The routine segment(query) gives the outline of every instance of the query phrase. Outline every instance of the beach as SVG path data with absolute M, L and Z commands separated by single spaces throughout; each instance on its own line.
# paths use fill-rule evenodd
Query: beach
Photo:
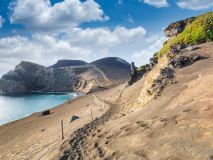
M 125 88 L 125 84 L 72 99 L 52 109 L 50 115 L 45 116 L 41 116 L 41 111 L 23 119 L 9 123 L 0 127 L 1 142 L 0 143 L 1 155 L 0 159 L 21 159 L 27 155 L 26 159 L 43 159 L 47 160 L 56 159 L 64 160 L 69 159 L 76 159 L 79 157 L 85 159 L 153 159 L 157 160 L 166 159 L 170 160 L 179 159 L 189 160 L 194 159 L 212 160 L 213 152 L 213 136 L 212 129 L 213 125 L 212 121 L 213 113 L 212 103 L 213 97 L 212 93 L 213 85 L 212 58 L 210 50 L 212 49 L 212 42 L 199 45 L 200 49 L 190 52 L 190 54 L 198 53 L 204 57 L 208 57 L 187 65 L 183 67 L 174 69 L 174 77 L 171 82 L 166 85 L 161 95 L 144 107 L 140 106 L 138 99 L 149 75 L 145 76 L 129 87 Z M 65 139 L 61 140 L 60 119 L 63 119 Z M 80 117 L 73 122 L 69 123 L 73 115 Z M 104 110 L 101 109 L 104 100 Z M 93 118 L 91 120 L 91 108 Z M 38 145 L 43 141 L 42 145 Z

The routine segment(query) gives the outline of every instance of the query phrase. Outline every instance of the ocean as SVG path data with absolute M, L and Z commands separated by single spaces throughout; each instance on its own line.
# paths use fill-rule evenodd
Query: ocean
M 74 98 L 78 95 L 82 95 L 82 93 L 74 93 L 54 94 L 48 94 L 35 93 L 31 94 L 23 94 L 10 96 L 0 95 L 0 126 L 9 122 L 11 122 L 28 116 L 36 112 L 38 112 L 52 108 L 65 102 L 70 99 Z

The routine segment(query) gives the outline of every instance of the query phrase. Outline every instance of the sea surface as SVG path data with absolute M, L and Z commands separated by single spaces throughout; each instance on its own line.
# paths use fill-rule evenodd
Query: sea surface
M 9 122 L 23 118 L 28 116 L 36 112 L 38 112 L 55 107 L 56 106 L 63 103 L 68 100 L 82 94 L 74 93 L 54 94 L 48 94 L 34 93 L 32 94 L 23 94 L 12 96 L 8 96 L 0 95 L 0 126 Z

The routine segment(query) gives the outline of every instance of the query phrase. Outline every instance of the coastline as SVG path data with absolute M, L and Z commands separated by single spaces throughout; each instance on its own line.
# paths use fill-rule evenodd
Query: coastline
M 50 111 L 50 115 L 42 116 L 42 111 L 34 113 L 26 117 L 4 124 L 0 128 L 0 133 L 2 141 L 0 143 L 0 149 L 2 153 L 0 159 L 20 159 L 29 152 L 37 145 L 47 136 L 55 129 L 55 127 L 59 125 L 60 119 L 63 119 L 65 129 L 65 133 L 70 130 L 75 130 L 84 125 L 83 124 L 72 126 L 72 128 L 68 127 L 70 121 L 73 115 L 79 116 L 79 119 L 85 122 L 90 122 L 90 109 L 93 109 L 93 117 L 97 116 L 99 113 L 100 106 L 95 103 L 94 97 L 94 93 L 85 94 L 81 92 L 78 92 L 78 96 L 67 101 L 57 106 L 53 107 Z M 48 139 L 50 139 L 45 146 L 47 146 L 55 142 L 55 137 L 57 137 L 61 134 L 59 129 Z M 44 146 L 42 148 L 37 150 L 36 152 L 31 155 L 32 156 L 38 152 L 41 151 Z M 83 94 L 83 96 L 79 96 Z
M 48 95 L 70 95 L 71 99 L 73 99 L 77 97 L 85 95 L 85 93 L 81 92 L 42 92 L 38 91 L 34 92 L 35 91 L 27 93 L 14 94 L 4 95 L 0 95 L 1 96 L 9 98 L 10 101 L 10 98 L 20 97 L 21 98 L 26 96 L 26 97 L 30 96 L 39 95 L 37 96 Z M 49 110 L 62 104 L 68 100 L 66 100 L 59 103 L 54 104 L 48 107 L 41 109 L 41 108 L 36 111 L 34 111 L 29 113 L 25 113 L 13 114 L 12 112 L 12 116 L 7 118 L 8 117 L 1 117 L 3 118 L 0 124 L 0 126 L 4 125 L 8 123 L 16 121 L 27 117 L 38 112 L 42 112 L 46 110 Z M 11 114 L 10 111 L 10 110 L 4 110 L 4 108 L 2 112 L 7 112 L 7 114 Z M 26 99 L 26 101 L 33 101 L 30 99 Z M 8 106 L 8 107 L 12 107 L 11 110 L 13 110 L 14 108 L 12 106 Z M 19 105 L 19 107 L 17 106 L 18 110 L 20 107 Z M 35 105 L 34 108 L 36 109 Z M 45 102 L 44 106 L 46 104 Z M 4 97 L 3 100 L 4 102 Z M 5 105 L 8 103 L 4 104 Z M 33 108 L 28 108 L 31 109 Z M 42 100 L 41 102 L 43 102 Z

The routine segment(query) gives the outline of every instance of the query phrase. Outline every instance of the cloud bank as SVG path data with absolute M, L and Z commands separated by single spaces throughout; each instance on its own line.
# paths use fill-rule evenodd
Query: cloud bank
M 1 58 L 0 62 L 0 66 L 4 66 L 6 63 L 10 70 L 11 69 L 22 60 L 32 61 L 46 66 L 51 65 L 60 59 L 75 59 L 92 60 L 95 58 L 105 57 L 108 53 L 109 48 L 121 46 L 128 46 L 132 44 L 138 43 L 138 41 L 145 41 L 145 37 L 146 31 L 144 28 L 140 27 L 132 29 L 127 29 L 123 27 L 118 26 L 112 31 L 108 28 L 99 28 L 93 29 L 89 28 L 87 29 L 75 28 L 65 35 L 60 39 L 54 37 L 49 35 L 34 34 L 31 40 L 27 37 L 18 36 L 8 37 L 0 39 L 0 54 Z
M 153 6 L 157 8 L 166 7 L 170 6 L 169 5 L 167 1 L 168 0 L 144 0 L 144 3 L 146 3 Z
M 42 33 L 51 35 L 55 35 L 66 32 L 75 27 L 76 27 L 85 22 L 98 21 L 105 21 L 109 20 L 109 16 L 105 15 L 102 9 L 100 9 L 100 5 L 93 0 L 86 0 L 84 3 L 79 0 L 66 0 L 59 2 L 52 6 L 49 0 L 18 0 L 11 2 L 9 8 L 11 12 L 10 19 L 11 24 L 21 24 L 25 26 L 27 31 Z
M 211 0 L 179 0 L 177 3 L 178 6 L 183 9 L 199 10 L 206 9 L 213 7 L 213 1 Z

